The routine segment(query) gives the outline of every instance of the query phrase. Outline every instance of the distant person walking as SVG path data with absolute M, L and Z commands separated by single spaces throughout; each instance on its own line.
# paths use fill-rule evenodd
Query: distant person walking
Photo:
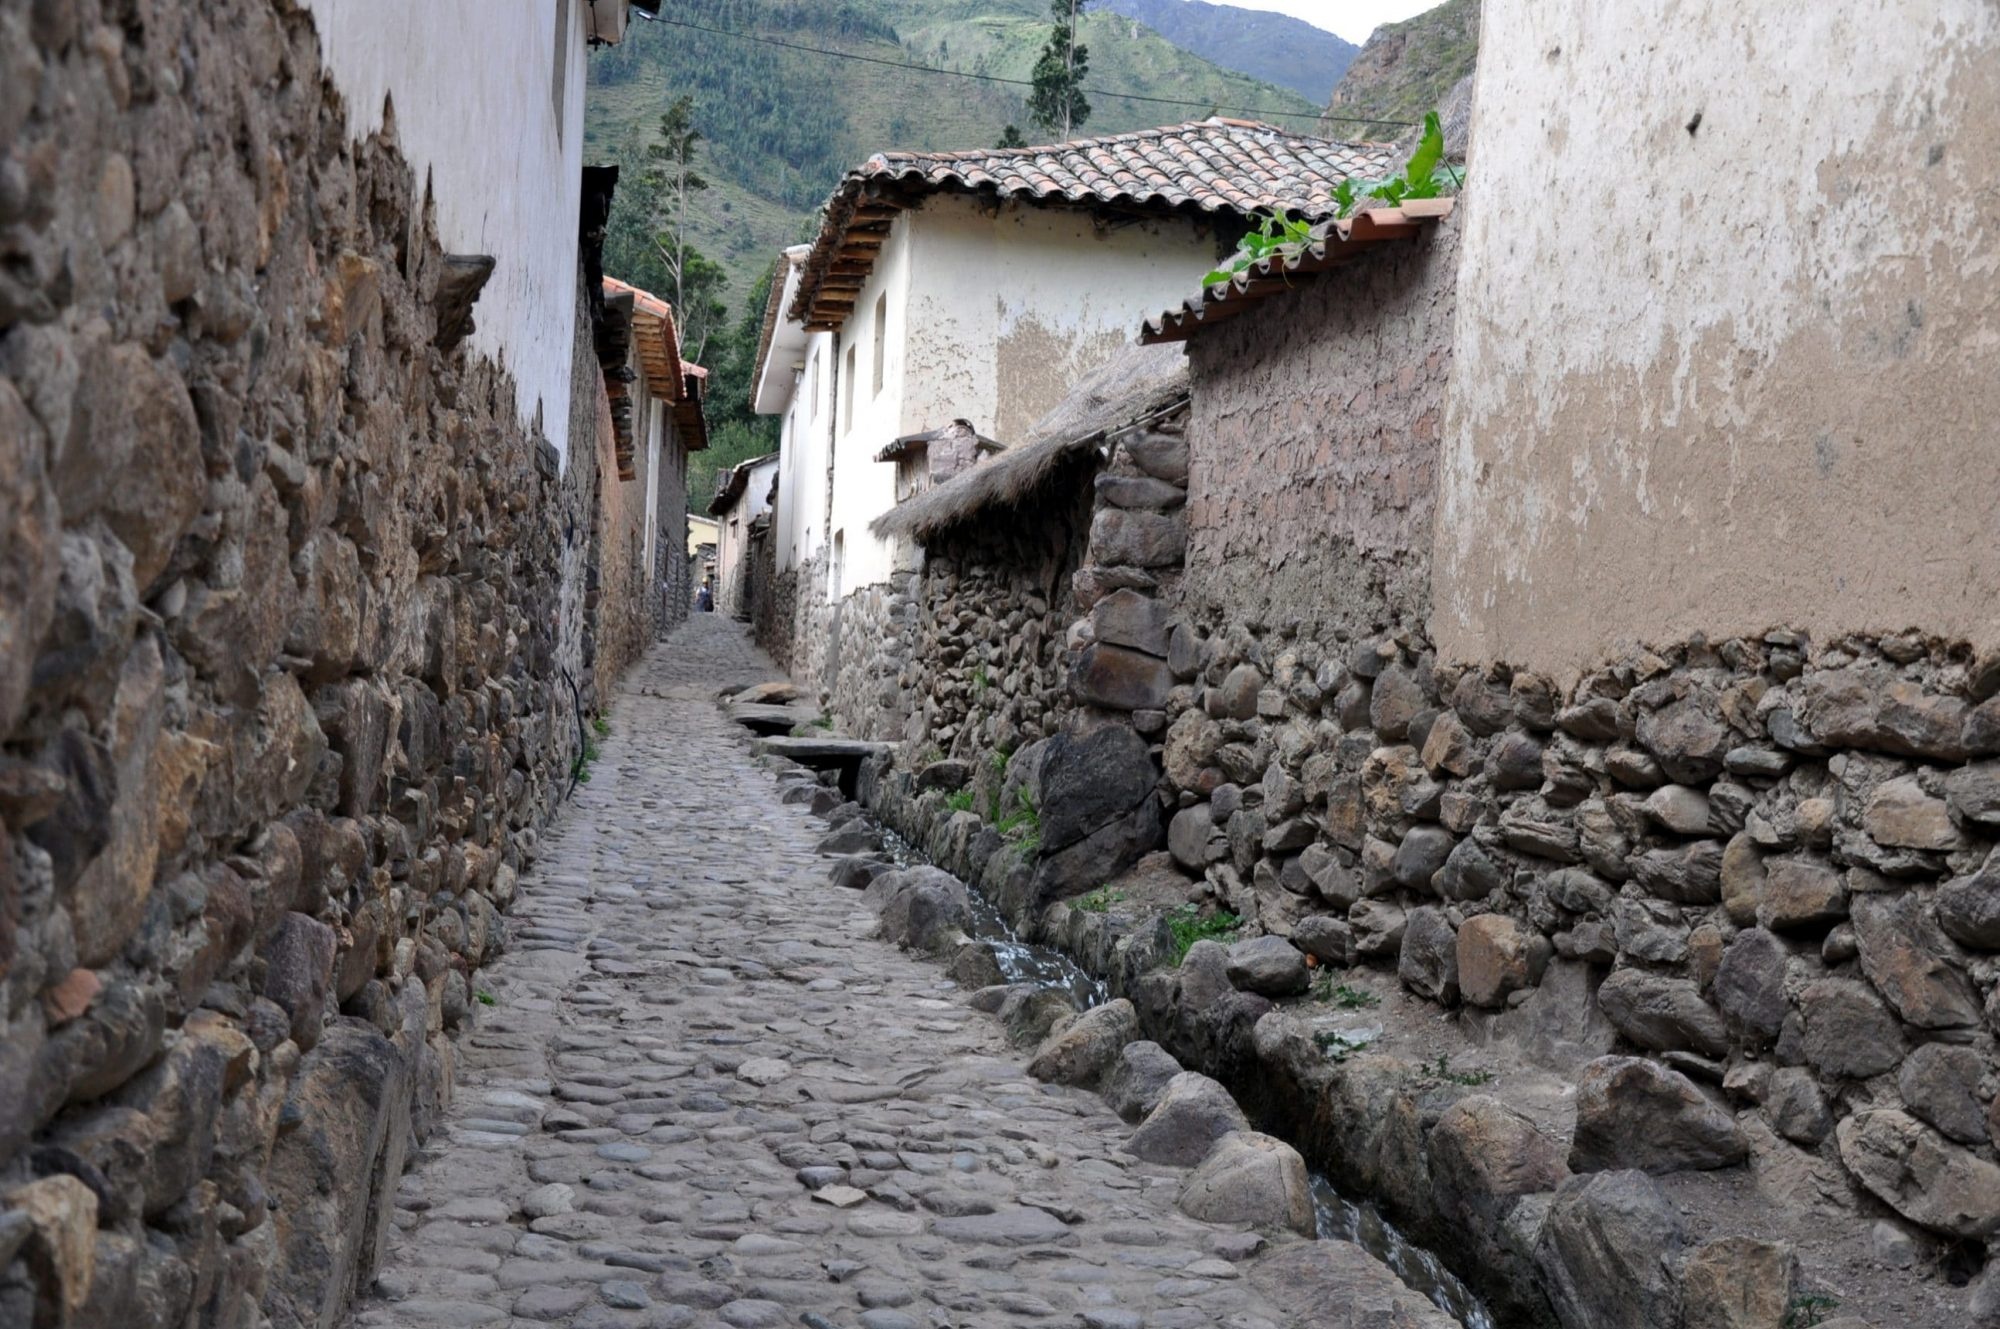
M 695 605 L 698 612 L 712 612 L 714 608 L 713 594 L 711 584 L 705 580 L 697 594 Z

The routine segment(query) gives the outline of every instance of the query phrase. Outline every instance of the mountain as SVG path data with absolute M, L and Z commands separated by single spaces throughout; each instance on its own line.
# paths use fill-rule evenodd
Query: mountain
M 1026 81 L 1048 31 L 1048 0 L 678 0 L 654 22 L 636 22 L 624 43 L 593 53 L 586 130 L 587 159 L 623 165 L 607 258 L 620 257 L 620 226 L 640 198 L 645 146 L 656 138 L 659 116 L 674 96 L 692 94 L 703 142 L 699 169 L 710 182 L 690 222 L 690 242 L 726 269 L 732 317 L 778 249 L 806 238 L 813 214 L 844 172 L 878 150 L 991 147 L 1011 123 L 1036 140 L 1024 112 L 1025 86 L 949 76 L 944 70 Z M 1297 93 L 1219 66 L 1116 14 L 1086 13 L 1079 28 L 1091 60 L 1087 87 L 1118 90 L 1157 100 L 1094 95 L 1084 134 L 1109 133 L 1224 114 L 1267 119 L 1312 133 L 1320 106 Z M 846 60 L 793 46 L 840 52 Z
M 1298 92 L 1322 104 L 1361 48 L 1332 33 L 1286 15 L 1194 0 L 1102 0 L 1102 8 L 1145 24 L 1172 43 L 1219 65 Z
M 1476 60 L 1480 19 L 1480 0 L 1449 0 L 1406 21 L 1377 27 L 1333 90 L 1325 112 L 1329 118 L 1320 131 L 1342 138 L 1398 139 L 1407 131 L 1396 124 L 1364 123 L 1374 116 L 1386 121 L 1418 122 L 1426 111 L 1442 108 L 1455 86 L 1472 73 Z

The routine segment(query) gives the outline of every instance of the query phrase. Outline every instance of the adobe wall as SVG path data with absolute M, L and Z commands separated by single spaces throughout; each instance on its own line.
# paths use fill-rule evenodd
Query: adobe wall
M 1183 598 L 1188 613 L 1205 622 L 1299 623 L 1307 630 L 1374 630 L 1427 615 L 1438 453 L 1450 370 L 1460 228 L 1455 217 L 1429 228 L 1417 242 L 1391 246 L 1348 268 L 1324 274 L 1189 343 L 1193 389 L 1187 486 L 1188 559 Z
M 8 1215 L 0 1324 L 332 1324 L 367 1280 L 407 1150 L 429 1132 L 452 1081 L 452 1034 L 476 1020 L 472 969 L 504 944 L 500 913 L 565 787 L 579 725 L 566 673 L 589 696 L 609 686 L 587 598 L 596 423 L 585 406 L 568 468 L 520 423 L 515 384 L 489 361 L 434 342 L 441 253 L 409 166 L 388 137 L 355 142 L 308 18 L 287 0 L 162 0 L 149 6 L 0 5 L 0 612 L 0 1212 Z M 564 352 L 580 382 L 596 377 L 581 327 Z
M 1494 0 L 1484 8 L 1454 376 L 1440 479 L 1435 571 L 1436 641 L 1446 660 L 1506 659 L 1571 681 L 1634 645 L 1798 629 L 1819 640 L 1917 629 L 1984 648 L 2000 646 L 1992 589 L 2000 582 L 2000 472 L 1970 459 L 1992 457 L 2000 380 L 1993 270 L 2000 261 L 2000 12 L 1982 0 L 1910 0 L 1813 6 L 1776 42 L 1761 11 L 1709 0 L 1627 6 Z M 1687 33 L 1702 33 L 1702 59 L 1633 56 L 1684 47 Z M 1754 225 L 1724 220 L 1748 206 Z

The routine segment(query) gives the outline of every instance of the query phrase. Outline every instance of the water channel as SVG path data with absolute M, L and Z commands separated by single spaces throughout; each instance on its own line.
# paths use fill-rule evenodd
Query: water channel
M 1457 1320 L 1466 1329 L 1496 1329 L 1496 1322 L 1481 1302 L 1432 1252 L 1412 1242 L 1372 1206 L 1345 1198 L 1325 1176 L 1314 1173 L 1311 1183 L 1319 1239 L 1351 1241 L 1387 1265 L 1408 1286 Z M 1002 913 L 976 887 L 968 885 L 972 914 L 971 939 L 987 943 L 1006 981 L 1064 990 L 1085 1010 L 1109 999 L 1109 988 L 1059 949 L 1023 941 Z M 928 865 L 923 853 L 887 827 L 880 827 L 886 851 L 899 866 Z

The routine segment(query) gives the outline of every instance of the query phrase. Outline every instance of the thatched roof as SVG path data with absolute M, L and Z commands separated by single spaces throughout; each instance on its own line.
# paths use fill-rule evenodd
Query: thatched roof
M 872 522 L 869 528 L 882 537 L 910 536 L 922 543 L 949 529 L 997 508 L 1019 508 L 1036 496 L 1064 462 L 1096 447 L 1106 436 L 1158 414 L 1188 394 L 1185 354 L 1178 348 L 1141 346 L 1134 344 L 1082 379 L 1065 399 L 1032 427 L 1022 442 L 903 503 Z

